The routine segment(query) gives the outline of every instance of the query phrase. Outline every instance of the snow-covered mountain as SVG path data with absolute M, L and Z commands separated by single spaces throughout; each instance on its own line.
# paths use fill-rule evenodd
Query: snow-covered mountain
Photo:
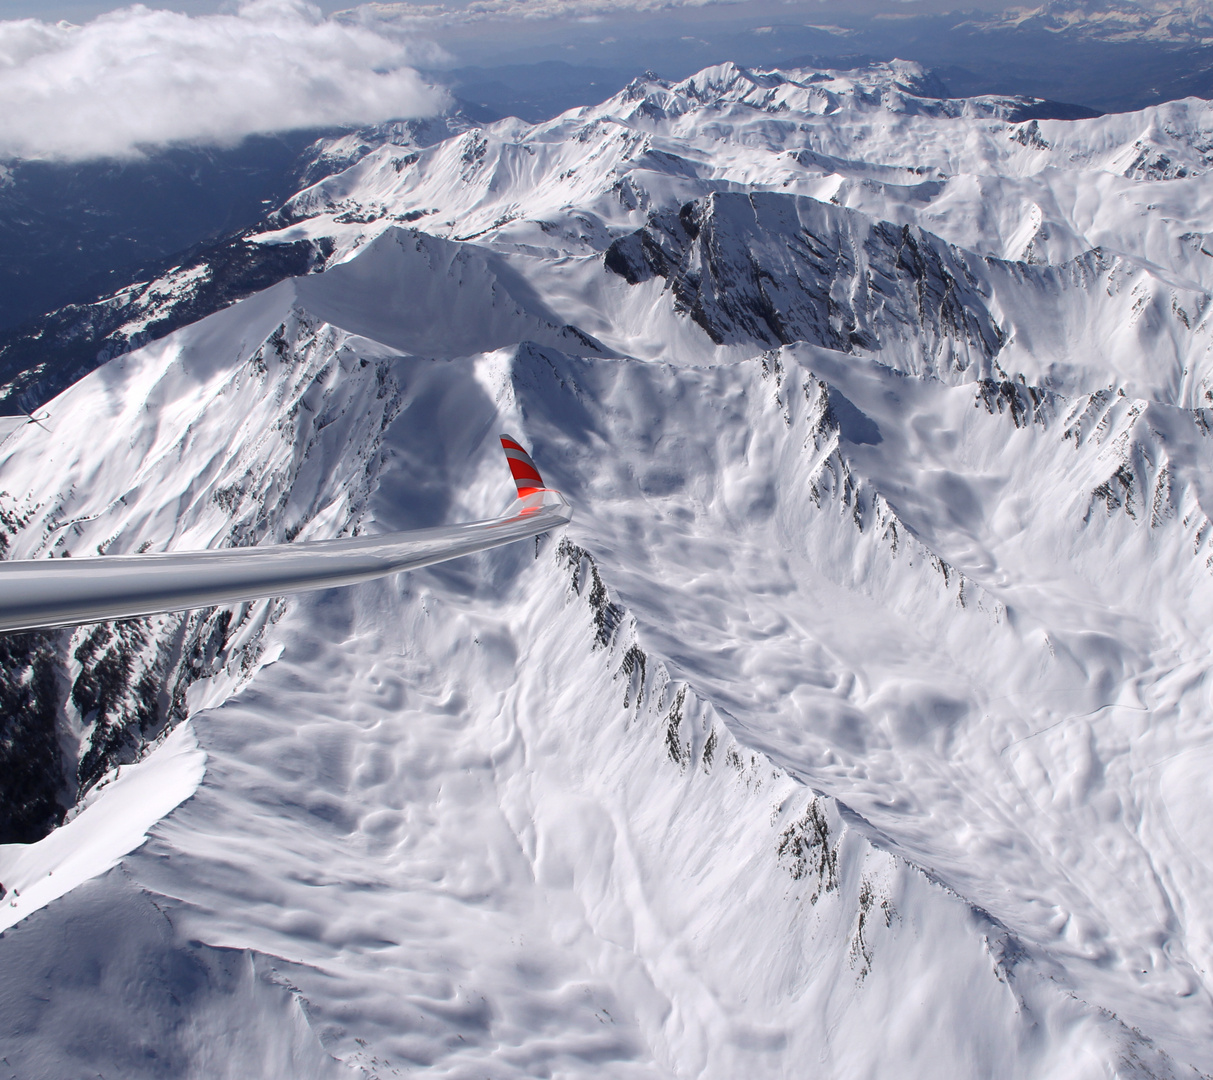
M 1206 0 L 1051 0 L 1043 5 L 1014 7 L 996 14 L 973 18 L 969 25 L 984 31 L 1013 30 L 1038 30 L 1056 34 L 1067 34 L 1077 39 L 1125 43 L 1156 43 L 1174 46 L 1207 45 L 1213 40 L 1213 9 Z
M 0 408 L 29 410 L 61 391 L 93 367 L 286 278 L 320 268 L 328 253 L 323 243 L 264 246 L 246 240 L 265 230 L 263 194 L 276 188 L 280 197 L 349 167 L 375 148 L 389 145 L 404 148 L 431 145 L 469 126 L 458 111 L 435 118 L 388 123 L 352 131 L 336 131 L 314 140 L 305 132 L 284 140 L 254 139 L 228 152 L 176 149 L 135 165 L 29 163 L 0 171 L 0 235 L 6 236 L 9 261 L 0 273 L 21 284 L 7 299 L 25 314 L 0 326 Z M 71 303 L 29 319 L 33 297 L 89 296 L 90 284 L 121 273 L 128 275 L 123 288 L 92 301 Z M 210 219 L 164 179 L 184 171 L 208 193 L 201 209 L 218 202 L 226 216 Z M 262 185 L 252 189 L 243 160 L 267 142 L 278 150 L 277 159 L 253 175 Z M 129 236 L 133 245 L 125 254 L 111 250 L 114 235 Z M 245 221 L 237 209 L 251 201 L 262 210 Z M 148 188 L 161 193 L 159 200 L 138 194 Z M 98 232 L 105 250 L 98 252 Z M 64 188 L 73 198 L 65 203 Z
M 677 85 L 641 80 L 605 103 L 534 126 L 508 120 L 404 148 L 387 135 L 344 170 L 301 191 L 245 243 L 311 260 L 233 305 L 215 268 L 165 278 L 154 302 L 201 317 L 96 368 L 0 447 L 0 518 L 5 558 L 31 558 L 284 541 L 415 527 L 492 513 L 508 498 L 496 433 L 518 433 L 577 510 L 566 533 L 387 581 L 304 598 L 6 639 L 0 695 L 3 822 L 13 842 L 0 848 L 0 1056 L 18 1076 L 396 1076 L 425 1067 L 441 1075 L 1195 1077 L 1213 1072 L 1213 852 L 1206 829 L 1213 545 L 1212 113 L 1200 100 L 1083 121 L 1048 120 L 1030 99 L 940 99 L 920 68 L 900 63 L 847 72 L 709 69 Z M 133 295 L 107 308 L 127 341 L 158 326 Z

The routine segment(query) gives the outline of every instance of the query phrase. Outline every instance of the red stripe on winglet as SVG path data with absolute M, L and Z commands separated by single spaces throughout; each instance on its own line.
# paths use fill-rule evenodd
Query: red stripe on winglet
M 506 452 L 507 460 L 520 497 L 525 497 L 544 488 L 544 483 L 541 476 L 530 457 L 522 446 L 512 437 L 502 434 L 501 441 L 503 448 Z
M 542 478 L 536 469 L 525 462 L 520 461 L 512 458 L 509 462 L 512 474 L 515 480 L 524 479 L 529 480 L 533 480 L 541 484 Z

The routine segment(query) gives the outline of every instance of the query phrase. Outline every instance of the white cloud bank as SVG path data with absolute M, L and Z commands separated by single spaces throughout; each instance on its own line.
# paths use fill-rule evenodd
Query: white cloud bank
M 752 0 L 472 0 L 461 4 L 372 1 L 337 13 L 337 18 L 366 25 L 374 20 L 446 25 L 465 24 L 491 20 L 518 19 L 579 19 L 679 11 L 698 8 L 749 4 Z
M 408 41 L 386 28 L 327 20 L 316 9 L 297 0 L 253 0 L 233 14 L 193 16 L 135 6 L 112 12 L 81 26 L 28 19 L 0 22 L 0 160 L 18 158 L 81 159 L 137 156 L 144 147 L 174 143 L 230 144 L 251 133 L 431 115 L 446 105 L 444 92 L 426 85 L 409 63 L 418 57 Z
M 372 26 L 376 21 L 401 26 L 445 29 L 491 22 L 555 20 L 599 21 L 618 17 L 683 14 L 691 19 L 708 9 L 737 9 L 758 18 L 815 18 L 827 11 L 888 11 L 900 14 L 952 11 L 1004 10 L 1009 0 L 448 0 L 371 0 L 335 13 L 335 19 Z M 1105 0 L 1105 6 L 1129 9 L 1140 3 L 1164 7 L 1210 5 L 1211 0 Z M 1048 6 L 1085 9 L 1093 0 L 1048 0 Z

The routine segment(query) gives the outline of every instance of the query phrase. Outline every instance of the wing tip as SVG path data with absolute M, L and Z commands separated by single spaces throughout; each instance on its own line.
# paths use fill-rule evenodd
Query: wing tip
M 501 433 L 500 440 L 513 478 L 515 482 L 519 498 L 524 498 L 547 489 L 543 479 L 529 454 L 518 440 L 506 433 Z

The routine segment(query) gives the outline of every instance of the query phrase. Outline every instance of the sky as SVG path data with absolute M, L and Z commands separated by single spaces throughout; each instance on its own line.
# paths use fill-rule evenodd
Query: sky
M 63 19 L 80 20 L 88 19 L 122 6 L 107 0 L 0 0 L 0 18 L 9 19 L 32 17 L 53 20 Z M 738 6 L 743 3 L 750 7 L 817 8 L 828 10 L 832 7 L 909 6 L 918 10 L 989 9 L 996 10 L 1009 6 L 1002 0 L 876 0 L 854 0 L 845 4 L 840 0 L 795 0 L 791 3 L 761 3 L 754 0 L 737 0 Z M 231 0 L 152 0 L 147 6 L 196 15 L 215 13 L 238 6 Z M 349 9 L 357 3 L 350 0 L 311 0 L 312 6 L 326 13 Z M 456 11 L 467 8 L 478 0 L 449 0 L 432 5 Z M 597 6 L 626 8 L 647 0 L 604 0 Z M 505 0 L 517 8 L 547 6 L 547 0 Z
M 507 38 L 510 26 L 526 26 L 513 45 L 525 55 L 539 29 L 528 16 L 538 8 L 547 13 L 545 34 L 560 36 L 566 24 L 602 21 L 603 0 L 486 0 L 495 18 L 491 31 L 474 17 L 466 28 L 443 20 L 443 9 L 431 7 L 420 21 L 397 5 L 378 5 L 346 17 L 330 18 L 316 5 L 297 0 L 178 0 L 170 6 L 123 6 L 65 0 L 32 4 L 25 0 L 0 0 L 0 63 L 0 160 L 128 158 L 170 143 L 229 145 L 252 133 L 404 119 L 434 114 L 450 103 L 446 93 L 428 84 L 416 69 L 454 63 L 458 58 L 433 42 L 444 34 L 462 49 L 481 41 L 469 54 L 485 59 L 484 41 Z M 628 5 L 651 6 L 656 0 L 630 0 Z
M 42 158 L 78 160 L 101 156 L 137 156 L 141 147 L 177 142 L 230 144 L 251 133 L 424 116 L 446 106 L 446 94 L 424 83 L 414 65 L 433 61 L 437 52 L 423 41 L 388 27 L 350 24 L 327 19 L 297 0 L 255 0 L 227 13 L 194 15 L 136 6 L 106 13 L 75 27 L 31 18 L 0 21 L 0 160 Z
M 0 0 L 0 19 L 36 18 L 54 21 L 65 19 L 75 21 L 83 21 L 123 6 L 107 0 L 6 0 Z M 221 0 L 177 0 L 165 3 L 156 3 L 154 1 L 146 6 L 193 14 L 217 13 L 223 5 Z M 350 5 L 326 5 L 330 11 L 340 6 Z

